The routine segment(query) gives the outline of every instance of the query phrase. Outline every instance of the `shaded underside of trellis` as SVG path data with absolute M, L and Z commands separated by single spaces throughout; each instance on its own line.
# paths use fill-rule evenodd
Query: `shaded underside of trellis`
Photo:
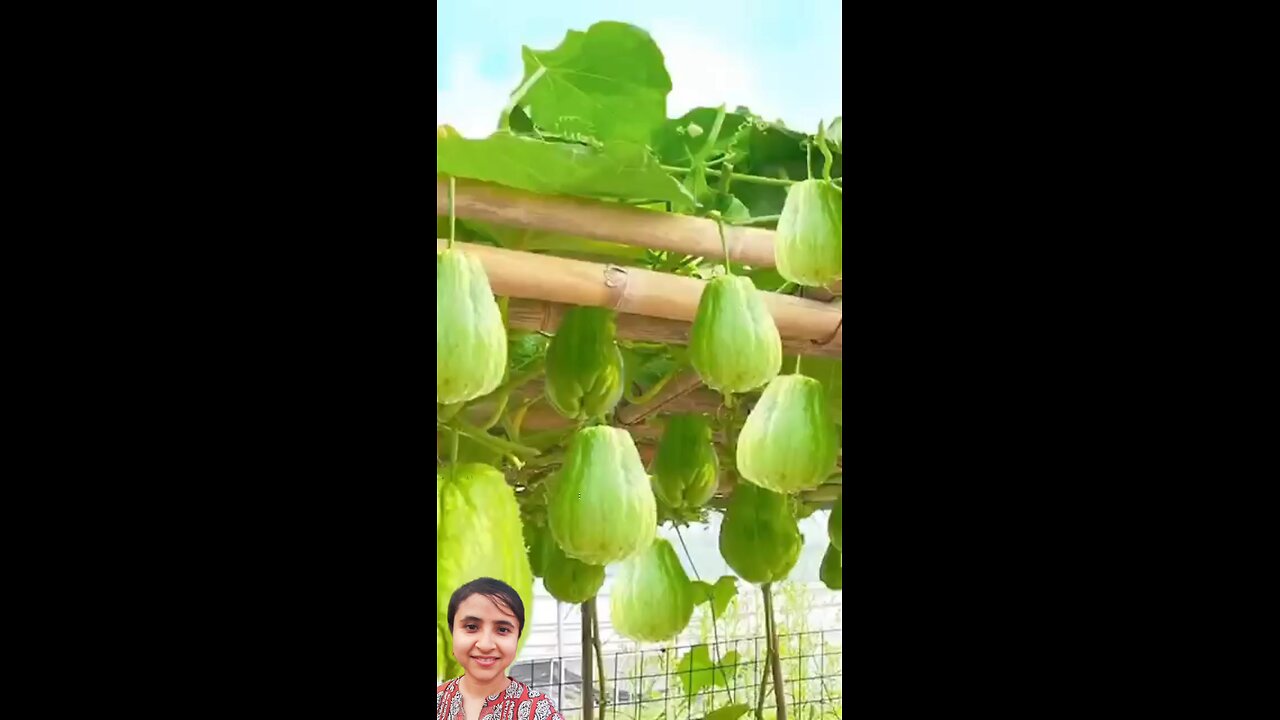
M 618 313 L 617 330 L 619 339 L 685 345 L 706 281 L 633 267 L 460 242 L 454 244 L 481 261 L 495 294 L 508 299 L 508 324 L 516 329 L 554 333 L 566 309 L 575 305 L 610 308 Z M 774 267 L 773 231 L 758 228 L 725 226 L 724 247 L 715 221 L 582 198 L 540 195 L 471 180 L 455 180 L 454 216 L 518 229 L 561 233 L 641 248 L 670 251 L 722 261 L 726 245 L 732 261 L 759 268 Z M 807 290 L 804 297 L 765 292 L 765 302 L 783 339 L 784 353 L 842 358 L 843 328 L 842 286 L 828 288 Z M 620 403 L 613 422 L 632 433 L 645 463 L 652 459 L 662 427 L 651 421 L 668 412 L 715 412 L 723 405 L 721 396 L 703 385 L 691 369 L 676 377 L 652 398 L 642 404 Z M 522 426 L 531 432 L 568 428 L 573 422 L 560 416 L 544 402 L 530 407 Z M 839 493 L 841 478 L 838 473 L 828 484 L 801 495 L 807 503 L 829 507 Z M 437 177 L 437 214 L 449 213 L 448 179 Z M 520 387 L 511 400 L 529 399 L 543 392 L 541 382 Z M 467 411 L 472 418 L 487 417 L 494 409 L 491 401 L 481 401 Z M 722 486 L 713 504 L 721 504 L 731 489 L 731 483 Z M 446 248 L 448 241 L 437 237 L 437 250 Z M 438 452 L 444 440 L 437 434 Z

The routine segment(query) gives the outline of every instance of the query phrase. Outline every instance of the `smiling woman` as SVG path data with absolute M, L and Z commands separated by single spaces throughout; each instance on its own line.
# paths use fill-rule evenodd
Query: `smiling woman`
M 525 619 L 524 605 L 517 592 L 507 584 L 493 578 L 480 578 L 464 584 L 452 594 L 448 608 L 448 620 L 453 636 L 453 655 L 464 670 L 464 675 L 437 686 L 437 720 L 563 720 L 551 700 L 542 693 L 507 676 L 506 671 L 516 658 L 518 640 L 523 630 Z

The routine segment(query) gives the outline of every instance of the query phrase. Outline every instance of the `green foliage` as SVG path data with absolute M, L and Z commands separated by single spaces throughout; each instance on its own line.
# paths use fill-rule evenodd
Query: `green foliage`
M 536 51 L 526 47 L 523 52 L 525 74 L 511 104 L 522 107 L 533 124 L 551 133 L 563 135 L 583 135 L 602 141 L 647 142 L 653 131 L 666 120 L 666 97 L 672 88 L 661 51 L 648 33 L 631 25 L 615 22 L 599 22 L 584 32 L 570 30 L 561 45 L 554 50 Z

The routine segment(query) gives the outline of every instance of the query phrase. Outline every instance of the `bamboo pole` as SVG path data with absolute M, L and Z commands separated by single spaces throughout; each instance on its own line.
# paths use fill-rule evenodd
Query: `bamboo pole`
M 679 345 L 689 345 L 691 323 L 624 313 L 618 313 L 617 318 L 617 337 L 621 339 Z M 554 333 L 570 305 L 530 299 L 512 298 L 508 307 L 508 326 L 515 329 Z M 840 346 L 815 344 L 811 341 L 783 338 L 784 354 L 812 355 L 839 358 L 843 355 Z
M 619 312 L 689 322 L 694 319 L 706 281 L 636 268 L 627 268 L 466 243 L 456 243 L 454 247 L 479 258 L 496 295 L 568 304 L 611 308 Z M 842 352 L 842 309 L 812 300 L 766 292 L 761 295 L 783 338 L 827 345 Z M 437 239 L 438 252 L 446 248 L 447 240 Z
M 458 218 L 482 221 L 510 227 L 556 232 L 651 249 L 675 251 L 696 257 L 723 259 L 717 224 L 711 220 L 638 208 L 621 204 L 576 197 L 542 195 L 483 182 L 458 178 L 455 187 L 455 213 Z M 759 228 L 725 225 L 725 236 L 732 260 L 752 267 L 774 267 L 773 232 Z M 437 177 L 437 214 L 448 214 L 448 180 Z

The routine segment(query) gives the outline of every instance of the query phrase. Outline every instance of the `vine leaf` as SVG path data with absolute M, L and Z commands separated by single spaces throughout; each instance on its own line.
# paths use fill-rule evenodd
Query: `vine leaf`
M 750 711 L 750 706 L 746 704 L 733 704 L 714 710 L 706 716 L 705 720 L 736 720 Z
M 714 686 L 728 688 L 728 681 L 725 669 L 735 667 L 739 660 L 739 654 L 735 651 L 727 652 L 719 665 L 712 662 L 707 645 L 697 645 L 684 655 L 677 664 L 674 672 L 678 675 L 687 696 L 694 695 L 704 688 Z
M 618 140 L 644 144 L 666 119 L 666 100 L 673 87 L 661 51 L 650 35 L 640 28 L 620 22 L 598 22 L 585 32 L 570 30 L 557 48 L 545 51 L 523 48 L 524 76 L 511 101 L 512 105 L 524 108 L 535 125 L 552 132 L 588 136 L 606 142 Z
M 664 171 L 644 146 L 613 142 L 601 150 L 576 144 L 550 143 L 500 132 L 483 139 L 445 138 L 437 140 L 437 174 L 486 181 L 538 193 L 670 200 L 680 206 L 692 206 L 693 198 L 683 186 Z

